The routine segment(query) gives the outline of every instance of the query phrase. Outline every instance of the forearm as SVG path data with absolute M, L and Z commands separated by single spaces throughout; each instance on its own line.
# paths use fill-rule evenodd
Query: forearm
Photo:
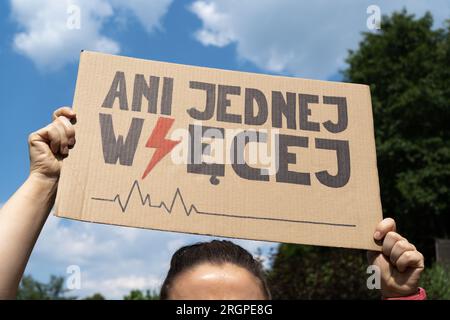
M 44 224 L 53 205 L 57 186 L 57 180 L 50 180 L 33 173 L 5 204 L 0 212 L 0 299 L 15 299 L 17 288 L 34 245 Z

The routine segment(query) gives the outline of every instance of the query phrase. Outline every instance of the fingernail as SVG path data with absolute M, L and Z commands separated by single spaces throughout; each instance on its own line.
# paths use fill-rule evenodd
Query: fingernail
M 71 146 L 73 146 L 75 143 L 75 139 L 73 138 L 71 138 L 68 140 L 68 144 Z
M 374 237 L 376 240 L 380 240 L 381 234 L 379 231 L 377 231 L 374 233 Z

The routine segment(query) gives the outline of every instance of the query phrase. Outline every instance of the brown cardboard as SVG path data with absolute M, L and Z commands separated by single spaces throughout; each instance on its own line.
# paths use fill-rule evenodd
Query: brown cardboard
M 271 241 L 379 250 L 373 239 L 374 228 L 382 218 L 377 171 L 371 103 L 369 87 L 362 85 L 229 71 L 144 60 L 84 51 L 81 55 L 73 107 L 77 114 L 76 145 L 64 162 L 57 197 L 56 216 L 93 222 L 162 230 Z M 213 165 L 207 159 L 232 149 L 233 138 L 238 130 L 258 130 L 259 143 L 250 142 L 244 152 L 239 147 L 234 155 L 245 154 L 244 160 L 250 164 L 246 167 L 242 162 L 234 167 L 225 159 L 234 159 L 232 154 Z M 268 167 L 261 158 L 251 160 L 250 146 L 275 147 L 280 153 L 278 169 L 268 176 L 257 168 Z M 177 130 L 186 132 L 191 125 L 221 128 L 226 134 L 224 139 L 212 138 L 193 141 L 189 136 L 177 139 L 172 136 Z M 192 154 L 203 152 L 198 141 L 211 145 L 203 150 L 204 155 L 197 166 L 174 162 L 173 157 L 183 152 L 182 147 L 191 146 Z M 214 109 L 211 119 L 200 121 L 192 118 L 209 118 L 210 114 L 205 111 L 207 90 L 215 93 L 209 100 Z M 126 147 L 117 159 L 114 147 L 120 134 Z M 267 103 L 267 121 L 264 112 L 264 99 Z M 135 130 L 128 136 L 131 126 Z M 132 158 L 134 144 L 136 148 Z

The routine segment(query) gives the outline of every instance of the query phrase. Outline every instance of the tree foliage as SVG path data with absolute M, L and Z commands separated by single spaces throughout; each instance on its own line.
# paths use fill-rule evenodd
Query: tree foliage
M 132 290 L 129 294 L 123 297 L 124 300 L 159 300 L 159 295 L 156 291 L 146 290 L 145 292 L 140 290 Z
M 19 300 L 68 300 L 77 299 L 77 296 L 68 295 L 69 290 L 65 287 L 65 278 L 62 276 L 58 276 L 52 275 L 50 278 L 48 283 L 41 282 L 35 279 L 30 275 L 24 275 L 20 284 L 16 298 Z M 131 290 L 131 292 L 123 297 L 124 300 L 159 300 L 159 294 L 154 290 L 147 290 L 143 291 L 139 290 Z M 85 300 L 106 300 L 105 296 L 101 293 L 98 292 L 81 299 Z
M 83 300 L 106 300 L 106 298 L 100 293 L 95 293 L 90 296 L 85 297 Z
M 368 278 L 365 251 L 345 249 L 282 244 L 273 258 L 272 267 L 268 274 L 268 281 L 272 295 L 274 299 L 370 299 L 379 298 L 379 291 L 367 289 L 366 280 Z
M 64 286 L 64 277 L 60 276 L 56 276 L 52 275 L 48 283 L 44 283 L 36 280 L 30 275 L 25 275 L 22 279 L 18 290 L 17 297 L 18 300 L 60 300 L 75 299 L 76 297 L 65 295 L 68 291 Z
M 450 300 L 450 266 L 445 265 L 436 263 L 430 268 L 426 269 L 424 273 L 421 278 L 421 286 L 426 288 L 427 295 L 428 299 L 441 300 Z

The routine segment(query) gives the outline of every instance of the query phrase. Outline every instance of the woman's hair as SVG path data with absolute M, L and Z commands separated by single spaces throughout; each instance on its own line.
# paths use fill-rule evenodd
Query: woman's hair
M 261 289 L 266 299 L 270 299 L 271 297 L 266 281 L 263 269 L 261 263 L 257 260 L 246 250 L 230 241 L 214 240 L 210 242 L 202 242 L 182 247 L 173 254 L 171 261 L 170 268 L 161 288 L 160 295 L 160 300 L 168 300 L 170 293 L 170 289 L 177 276 L 189 269 L 202 263 L 219 264 L 230 263 L 245 269 L 255 276 L 260 282 Z

